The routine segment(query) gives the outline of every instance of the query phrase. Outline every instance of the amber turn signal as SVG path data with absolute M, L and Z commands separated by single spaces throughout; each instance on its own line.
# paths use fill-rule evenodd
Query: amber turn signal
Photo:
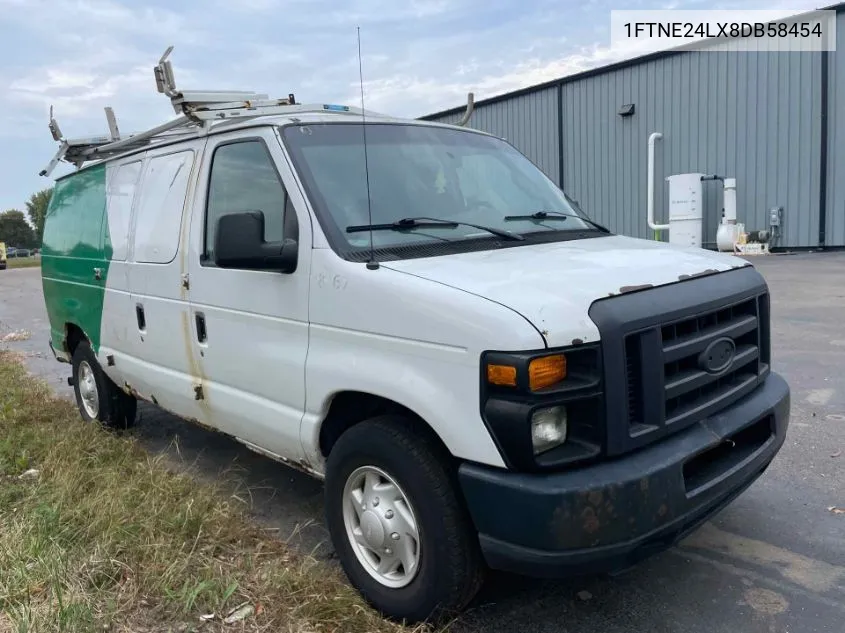
M 529 364 L 528 372 L 529 374 L 529 386 L 532 392 L 555 384 L 566 378 L 566 360 L 564 355 L 552 355 L 532 360 Z
M 516 386 L 517 382 L 517 371 L 515 367 L 504 365 L 487 364 L 487 380 L 492 384 L 503 386 Z

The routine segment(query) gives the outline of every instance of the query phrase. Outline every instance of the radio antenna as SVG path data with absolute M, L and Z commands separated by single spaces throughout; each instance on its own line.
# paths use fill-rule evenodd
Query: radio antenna
M 359 82 L 361 95 L 362 125 L 364 156 L 368 211 L 368 222 L 371 228 L 369 232 L 370 242 L 370 258 L 366 265 L 369 270 L 375 270 L 379 268 L 379 264 L 375 259 L 374 253 L 372 221 L 372 212 L 369 177 L 366 129 L 366 115 L 364 97 L 360 31 L 360 25 L 357 28 L 358 52 L 359 70 Z

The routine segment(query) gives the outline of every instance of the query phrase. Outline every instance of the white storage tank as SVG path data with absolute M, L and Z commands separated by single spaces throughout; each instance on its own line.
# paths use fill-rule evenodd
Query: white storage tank
M 726 178 L 724 181 L 724 213 L 718 228 L 716 237 L 717 247 L 718 251 L 733 252 L 740 235 L 744 229 L 743 225 L 737 223 L 736 192 L 736 178 Z

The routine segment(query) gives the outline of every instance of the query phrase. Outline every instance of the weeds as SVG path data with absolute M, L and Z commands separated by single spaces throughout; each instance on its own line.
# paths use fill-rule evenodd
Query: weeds
M 43 631 L 115 631 L 222 630 L 225 614 L 249 604 L 249 616 L 236 626 L 240 631 L 375 632 L 406 632 L 410 630 L 386 621 L 369 609 L 339 573 L 310 557 L 300 555 L 249 522 L 237 504 L 231 505 L 221 489 L 166 470 L 160 457 L 148 454 L 133 439 L 82 422 L 72 403 L 54 396 L 46 384 L 29 376 L 12 353 L 0 352 L 0 633 Z

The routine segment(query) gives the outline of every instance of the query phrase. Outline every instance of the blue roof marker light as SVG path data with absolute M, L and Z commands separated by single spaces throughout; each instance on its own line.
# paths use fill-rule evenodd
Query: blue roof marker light
M 349 111 L 349 106 L 340 105 L 328 104 L 324 104 L 323 107 L 325 110 L 336 111 Z

